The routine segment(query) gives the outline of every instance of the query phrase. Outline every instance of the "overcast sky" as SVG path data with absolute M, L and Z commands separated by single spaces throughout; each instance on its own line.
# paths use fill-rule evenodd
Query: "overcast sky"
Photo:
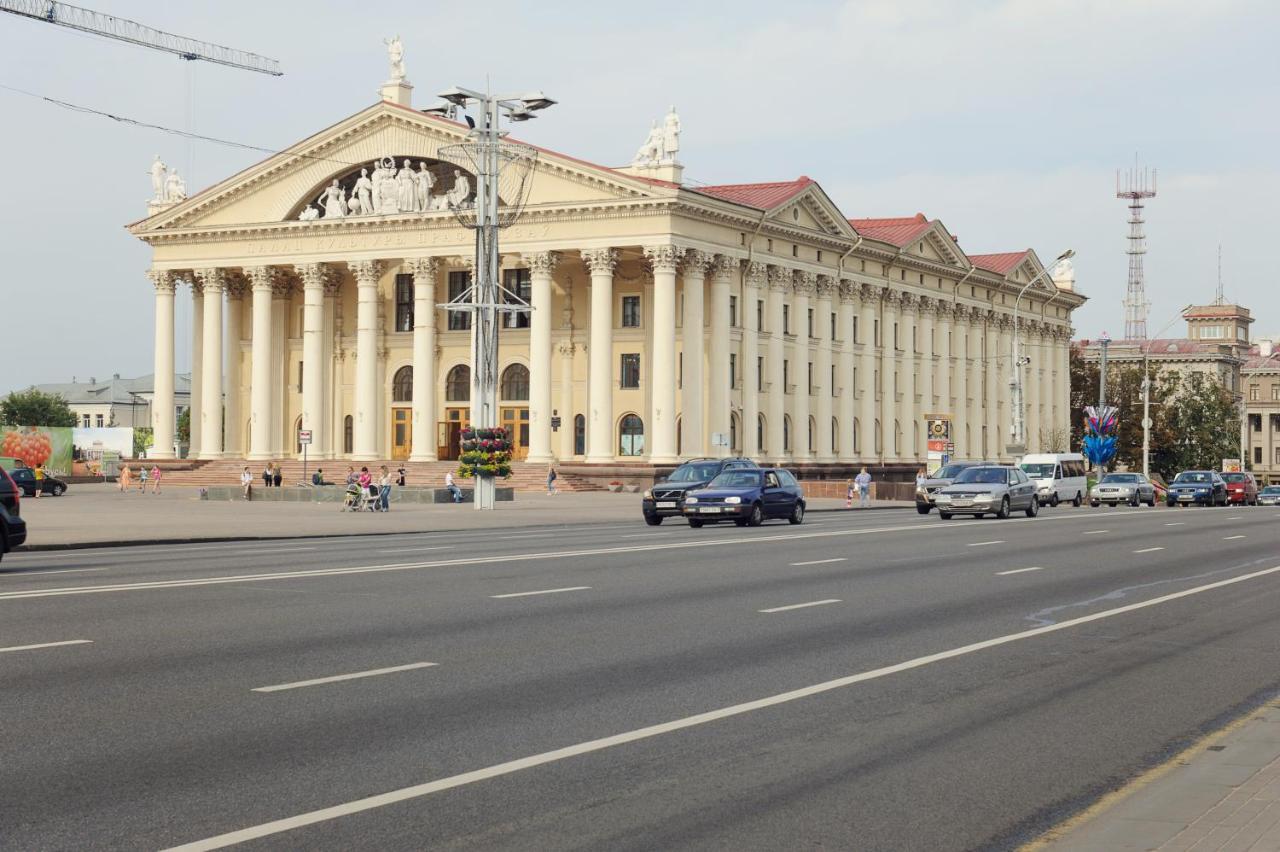
M 849 217 L 925 214 L 942 220 L 971 254 L 1033 248 L 1046 260 L 1074 247 L 1079 289 L 1092 300 L 1074 316 L 1078 336 L 1123 333 L 1126 209 L 1114 196 L 1115 169 L 1140 161 L 1159 169 L 1159 194 L 1147 208 L 1149 251 L 1146 262 L 1153 334 L 1186 303 L 1213 299 L 1221 243 L 1226 295 L 1254 309 L 1256 334 L 1280 334 L 1280 292 L 1266 263 L 1275 250 L 1270 213 L 1280 192 L 1278 5 L 1257 0 L 882 0 L 759 2 L 506 2 L 472 3 L 201 0 L 76 0 L 99 10 L 168 31 L 277 58 L 286 74 L 277 78 L 199 63 L 9 15 L 0 15 L 0 84 L 134 118 L 271 148 L 284 147 L 371 104 L 387 71 L 383 37 L 401 34 L 417 106 L 450 85 L 543 90 L 562 103 L 518 130 L 526 140 L 606 165 L 626 162 L 670 103 L 680 110 L 686 180 L 712 184 L 814 177 Z M 144 215 L 152 156 L 178 166 L 192 192 L 259 160 L 260 155 L 119 124 L 0 89 L 5 131 L 0 140 L 9 191 L 0 211 L 4 258 L 0 303 L 8 343 L 0 365 L 0 392 L 34 383 L 151 372 L 154 293 L 145 276 L 150 252 L 123 227 Z M 189 366 L 189 302 L 179 302 L 178 369 Z

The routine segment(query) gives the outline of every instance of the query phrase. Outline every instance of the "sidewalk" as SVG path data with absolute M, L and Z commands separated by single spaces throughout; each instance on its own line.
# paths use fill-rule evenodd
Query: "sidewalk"
M 1280 849 L 1280 699 L 1274 699 L 1224 730 L 1211 736 L 1102 801 L 1088 811 L 1024 848 L 1041 852 L 1124 852 L 1128 850 L 1161 850 L 1165 852 L 1275 852 Z
M 118 493 L 114 484 L 74 485 L 63 497 L 23 498 L 20 510 L 28 525 L 28 542 L 20 551 L 152 543 L 188 543 L 223 540 L 401 533 L 600 523 L 633 523 L 643 529 L 640 493 L 564 492 L 552 497 L 541 493 L 517 492 L 514 502 L 498 503 L 494 512 L 478 512 L 469 505 L 393 504 L 391 513 L 342 513 L 335 503 L 200 501 L 195 487 L 169 487 L 162 494 Z M 844 511 L 844 500 L 816 498 L 809 501 L 810 512 Z M 908 508 L 914 504 L 880 501 L 873 508 Z

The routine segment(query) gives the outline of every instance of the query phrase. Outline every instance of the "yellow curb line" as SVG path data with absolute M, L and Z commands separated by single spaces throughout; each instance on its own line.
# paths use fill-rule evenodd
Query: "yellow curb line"
M 1175 768 L 1186 764 L 1218 741 L 1225 738 L 1246 724 L 1258 718 L 1260 713 L 1267 709 L 1280 709 L 1280 702 L 1273 701 L 1265 703 L 1216 731 L 1209 733 L 1171 758 L 1139 775 L 1119 789 L 1103 795 L 1099 800 L 1063 822 L 1049 829 L 1039 837 L 1019 847 L 1018 852 L 1039 852 L 1100 816 L 1129 797 L 1160 779 Z

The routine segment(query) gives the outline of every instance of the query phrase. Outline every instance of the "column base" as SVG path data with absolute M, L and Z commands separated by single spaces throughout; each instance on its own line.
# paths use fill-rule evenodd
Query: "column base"
M 532 464 L 550 464 L 553 460 L 553 456 L 549 453 L 539 455 L 529 454 L 524 460 L 524 462 Z
M 674 455 L 666 455 L 656 456 L 649 456 L 649 464 L 674 464 L 679 462 L 679 458 Z
M 165 452 L 157 451 L 153 449 L 148 449 L 146 452 L 146 458 L 157 460 L 172 460 L 178 458 L 177 454 L 172 451 Z
M 407 461 L 412 462 L 433 462 L 438 461 L 438 454 L 433 452 L 434 453 L 411 454 Z
M 349 458 L 350 461 L 355 462 L 361 462 L 378 461 L 382 460 L 381 457 L 376 454 L 352 454 Z
M 611 464 L 615 462 L 615 458 L 612 456 L 598 456 L 588 455 L 582 460 L 587 464 Z
M 213 452 L 203 452 L 203 451 L 194 456 L 198 460 L 217 460 L 226 457 L 225 453 L 221 451 Z

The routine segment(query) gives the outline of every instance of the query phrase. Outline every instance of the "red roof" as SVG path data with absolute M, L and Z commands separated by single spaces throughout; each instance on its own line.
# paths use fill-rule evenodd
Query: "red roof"
M 930 220 L 922 213 L 917 213 L 914 217 L 849 219 L 849 222 L 860 235 L 901 247 L 914 240 L 931 226 Z
M 1013 270 L 1027 257 L 1029 250 L 1021 250 L 1023 251 L 981 255 L 968 255 L 969 259 L 974 266 L 1004 276 Z
M 687 188 L 705 194 L 761 210 L 773 209 L 794 197 L 807 187 L 815 182 L 807 176 L 802 176 L 792 181 L 707 186 Z

